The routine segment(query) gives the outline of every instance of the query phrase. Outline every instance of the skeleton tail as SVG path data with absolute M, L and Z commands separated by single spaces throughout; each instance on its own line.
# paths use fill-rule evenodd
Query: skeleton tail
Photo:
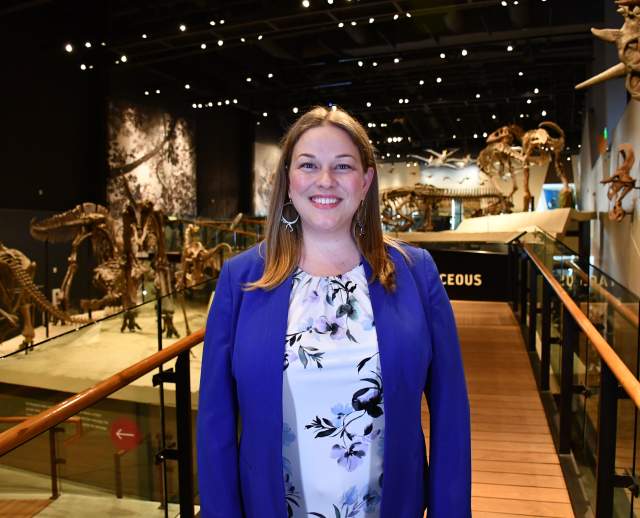
M 554 131 L 557 135 L 558 136 L 563 139 L 565 138 L 565 133 L 563 129 L 558 125 L 555 123 L 551 121 L 542 121 L 538 126 L 539 128 L 546 129 L 550 129 Z
M 67 323 L 88 323 L 90 320 L 83 318 L 74 317 L 57 308 L 50 302 L 46 298 L 35 284 L 31 278 L 19 263 L 19 261 L 9 254 L 4 253 L 0 253 L 0 259 L 8 265 L 20 286 L 40 310 L 47 313 L 61 321 Z

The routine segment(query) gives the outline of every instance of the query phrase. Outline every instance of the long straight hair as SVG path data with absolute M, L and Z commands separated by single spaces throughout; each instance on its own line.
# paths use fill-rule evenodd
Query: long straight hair
M 351 228 L 352 235 L 360 252 L 371 266 L 372 274 L 370 282 L 378 279 L 388 292 L 395 290 L 395 266 L 389 255 L 387 247 L 395 248 L 407 259 L 407 255 L 401 247 L 400 242 L 383 234 L 381 224 L 379 201 L 378 176 L 373 147 L 363 126 L 347 112 L 338 108 L 330 110 L 319 105 L 303 114 L 290 128 L 281 141 L 282 153 L 277 166 L 274 189 L 269 208 L 265 239 L 259 246 L 265 260 L 265 269 L 261 278 L 245 285 L 246 290 L 261 289 L 270 290 L 281 284 L 297 267 L 301 257 L 303 233 L 301 223 L 293 225 L 293 232 L 289 231 L 281 222 L 289 188 L 289 167 L 291 163 L 293 148 L 303 134 L 310 129 L 324 125 L 330 124 L 346 132 L 352 140 L 359 151 L 363 172 L 370 168 L 374 170 L 373 178 L 363 202 L 353 218 Z M 356 227 L 358 218 L 364 228 L 363 236 Z M 284 214 L 288 220 L 295 219 L 289 214 Z

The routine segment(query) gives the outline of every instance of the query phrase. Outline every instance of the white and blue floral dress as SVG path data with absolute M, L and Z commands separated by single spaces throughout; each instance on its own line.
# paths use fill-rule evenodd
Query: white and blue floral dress
M 384 418 L 383 413 L 383 390 L 376 332 L 364 267 L 360 265 L 345 274 L 327 277 L 313 276 L 299 269 L 294 275 L 288 314 L 283 380 L 283 452 L 286 498 L 289 517 L 299 518 L 311 516 L 329 518 L 378 518 L 382 490 Z

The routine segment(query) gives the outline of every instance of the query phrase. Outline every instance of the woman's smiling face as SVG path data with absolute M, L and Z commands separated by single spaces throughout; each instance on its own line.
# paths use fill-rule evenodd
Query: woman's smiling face
M 353 218 L 371 183 L 374 172 L 371 167 L 364 171 L 359 151 L 357 147 L 345 131 L 329 123 L 308 130 L 302 134 L 293 149 L 289 171 L 289 195 L 301 218 L 303 232 L 315 234 L 322 233 L 339 235 L 350 234 Z

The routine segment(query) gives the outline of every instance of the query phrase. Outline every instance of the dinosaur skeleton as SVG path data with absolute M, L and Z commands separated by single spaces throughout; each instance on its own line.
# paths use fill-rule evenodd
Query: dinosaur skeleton
M 635 187 L 636 180 L 629 174 L 635 162 L 635 155 L 631 144 L 621 144 L 618 149 L 618 165 L 615 173 L 611 176 L 601 181 L 604 185 L 609 184 L 608 195 L 609 200 L 615 199 L 614 205 L 609 211 L 609 219 L 613 221 L 622 221 L 626 213 L 622 207 L 622 201 Z M 620 165 L 620 157 L 623 161 Z
M 430 185 L 418 184 L 412 187 L 405 187 L 388 189 L 381 191 L 381 209 L 383 223 L 389 230 L 399 232 L 406 231 L 410 229 L 419 231 L 424 230 L 428 231 L 433 230 L 432 213 L 440 201 L 450 199 L 494 199 L 496 204 L 506 211 L 508 210 L 508 200 L 497 190 L 484 188 L 474 189 L 439 189 Z
M 61 287 L 60 305 L 64 310 L 68 308 L 71 287 L 78 267 L 78 251 L 83 242 L 90 238 L 93 254 L 98 264 L 94 271 L 94 283 L 107 293 L 99 300 L 82 301 L 83 309 L 99 309 L 105 306 L 119 304 L 122 296 L 123 277 L 115 235 L 114 222 L 105 207 L 94 203 L 83 203 L 72 209 L 38 222 L 32 221 L 30 227 L 30 234 L 36 239 L 54 243 L 71 241 L 71 250 L 68 260 L 68 266 Z
M 33 344 L 35 333 L 33 326 L 32 309 L 34 305 L 44 313 L 50 315 L 53 319 L 65 323 L 87 323 L 88 320 L 77 317 L 72 317 L 49 302 L 33 281 L 36 264 L 18 250 L 7 248 L 0 242 L 0 331 L 3 337 L 19 328 L 20 319 L 22 319 L 22 327 L 21 332 L 24 338 L 21 348 L 27 348 Z
M 226 255 L 232 254 L 232 249 L 230 245 L 226 243 L 221 243 L 210 249 L 205 248 L 198 236 L 200 228 L 197 224 L 190 224 L 186 226 L 181 263 L 176 273 L 176 289 L 181 290 L 185 288 L 197 287 L 209 278 L 215 278 L 220 271 Z M 209 275 L 205 275 L 208 270 Z
M 477 160 L 478 165 L 482 172 L 488 175 L 496 190 L 500 190 L 496 183 L 496 176 L 504 179 L 509 177 L 512 182 L 512 189 L 505 197 L 511 199 L 517 190 L 516 175 L 522 167 L 522 148 L 515 145 L 516 141 L 521 140 L 524 132 L 520 126 L 513 124 L 514 125 L 503 126 L 491 133 L 486 139 L 487 145 L 479 154 Z
M 610 79 L 626 76 L 626 88 L 633 99 L 640 101 L 640 0 L 617 0 L 616 3 L 619 7 L 618 11 L 624 18 L 624 25 L 619 29 L 598 29 L 592 28 L 591 32 L 600 39 L 606 42 L 614 43 L 617 47 L 620 63 L 601 73 L 577 85 L 575 89 L 583 89 L 603 82 Z
M 549 121 L 544 121 L 539 124 L 537 129 L 530 130 L 525 133 L 522 138 L 522 157 L 524 177 L 524 199 L 523 203 L 525 211 L 530 210 L 532 197 L 529 188 L 530 164 L 541 165 L 548 160 L 552 161 L 555 167 L 557 173 L 563 184 L 563 188 L 560 195 L 566 197 L 566 193 L 571 193 L 568 180 L 560 162 L 560 157 L 565 147 L 565 133 L 556 123 Z M 557 136 L 552 136 L 548 130 L 554 132 Z
M 445 149 L 440 153 L 431 149 L 427 149 L 427 153 L 431 156 L 426 157 L 414 154 L 409 155 L 409 157 L 415 158 L 425 163 L 427 168 L 431 168 L 444 167 L 454 169 L 462 169 L 474 163 L 474 161 L 469 154 L 461 158 L 453 157 L 458 150 L 457 148 L 451 150 Z
M 530 210 L 532 197 L 529 188 L 530 165 L 541 165 L 548 161 L 553 162 L 555 168 L 563 183 L 561 195 L 570 205 L 571 193 L 568 180 L 561 165 L 560 157 L 565 147 L 565 133 L 556 123 L 549 121 L 544 121 L 539 124 L 538 128 L 525 132 L 517 125 L 504 126 L 491 133 L 487 139 L 487 145 L 480 153 L 478 157 L 478 164 L 481 170 L 489 176 L 497 190 L 496 176 L 503 178 L 511 177 L 512 189 L 507 198 L 511 199 L 518 188 L 516 178 L 516 174 L 523 170 L 524 175 L 523 184 L 524 191 L 523 206 L 524 211 Z M 522 146 L 515 145 L 518 141 Z

